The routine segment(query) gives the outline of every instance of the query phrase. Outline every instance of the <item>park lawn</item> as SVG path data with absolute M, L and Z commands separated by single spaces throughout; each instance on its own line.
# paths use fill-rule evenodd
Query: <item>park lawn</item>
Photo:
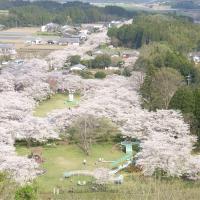
M 63 173 L 67 171 L 76 170 L 83 170 L 81 169 L 89 170 L 93 170 L 100 167 L 107 167 L 111 168 L 110 164 L 100 163 L 98 161 L 96 166 L 95 163 L 100 157 L 106 160 L 117 160 L 125 154 L 120 150 L 115 149 L 117 148 L 112 148 L 114 144 L 94 144 L 91 150 L 91 154 L 87 157 L 85 154 L 80 148 L 75 145 L 58 145 L 55 147 L 43 147 L 43 157 L 45 161 L 41 167 L 48 171 L 37 179 L 37 183 L 41 192 L 52 192 L 54 187 L 58 186 L 61 187 L 70 187 L 74 181 L 76 186 L 78 180 L 83 180 L 81 179 L 87 180 L 92 178 L 89 177 L 74 177 L 72 182 L 68 180 L 63 180 Z M 30 149 L 23 146 L 17 146 L 16 148 L 18 155 L 26 155 L 30 154 Z M 85 167 L 82 163 L 85 158 L 87 160 L 87 164 Z
M 63 172 L 72 170 L 83 169 L 92 170 L 101 167 L 110 167 L 110 164 L 102 164 L 94 165 L 95 161 L 97 161 L 99 157 L 103 157 L 106 160 L 114 160 L 119 158 L 124 155 L 124 153 L 114 148 L 112 144 L 95 144 L 92 148 L 90 156 L 86 156 L 76 145 L 58 145 L 55 147 L 44 147 L 43 154 L 45 161 L 41 166 L 48 171 L 44 174 L 36 179 L 39 190 L 40 199 L 45 200 L 49 199 L 72 200 L 94 200 L 123 200 L 127 199 L 132 200 L 183 200 L 199 200 L 200 192 L 200 181 L 186 181 L 176 178 L 167 178 L 145 177 L 139 172 L 128 173 L 126 170 L 119 173 L 124 175 L 125 179 L 122 185 L 109 184 L 105 186 L 105 188 L 97 192 L 92 191 L 90 186 L 76 186 L 79 180 L 91 181 L 94 179 L 88 177 L 79 176 L 63 180 Z M 23 146 L 18 146 L 16 147 L 18 155 L 26 155 L 31 151 Z M 63 192 L 57 196 L 53 196 L 53 188 L 55 187 L 62 188 Z M 85 158 L 87 161 L 87 165 L 83 166 L 82 162 Z M 75 192 L 69 192 L 72 188 Z
M 39 104 L 35 109 L 33 114 L 34 116 L 43 117 L 48 116 L 46 115 L 54 110 L 59 109 L 63 109 L 73 107 L 77 105 L 78 105 L 80 98 L 79 96 L 75 96 L 75 103 L 73 103 L 67 102 L 68 98 L 68 95 L 64 94 L 58 94 L 60 93 L 53 95 L 51 98 L 44 101 L 40 103 Z

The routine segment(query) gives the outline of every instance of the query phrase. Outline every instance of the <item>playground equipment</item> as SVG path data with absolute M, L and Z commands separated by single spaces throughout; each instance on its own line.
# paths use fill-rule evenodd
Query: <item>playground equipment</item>
M 138 145 L 140 144 L 139 141 L 132 142 L 127 140 L 120 143 L 122 147 L 125 147 L 125 151 L 126 155 L 115 161 L 103 161 L 103 159 L 101 159 L 101 162 L 111 162 L 112 168 L 111 170 L 106 168 L 98 168 L 93 171 L 85 170 L 79 170 L 67 172 L 64 173 L 64 178 L 68 178 L 72 176 L 82 175 L 85 176 L 90 176 L 95 178 L 97 183 L 101 183 L 110 182 L 117 184 L 122 184 L 124 179 L 123 175 L 116 175 L 118 172 L 126 168 L 133 163 L 134 163 L 133 152 L 132 146 L 134 145 Z
M 44 162 L 44 159 L 42 157 L 42 148 L 40 147 L 35 147 L 31 149 L 31 155 L 30 153 L 29 157 L 34 159 L 38 164 L 40 164 Z

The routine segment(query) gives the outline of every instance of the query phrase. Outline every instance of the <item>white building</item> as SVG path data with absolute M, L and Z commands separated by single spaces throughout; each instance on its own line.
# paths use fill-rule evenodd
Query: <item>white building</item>
M 60 26 L 58 24 L 54 23 L 48 23 L 48 24 L 41 26 L 41 32 L 55 32 L 59 30 L 60 28 Z
M 84 65 L 80 64 L 77 64 L 71 67 L 70 68 L 71 71 L 81 71 L 86 69 L 88 68 Z

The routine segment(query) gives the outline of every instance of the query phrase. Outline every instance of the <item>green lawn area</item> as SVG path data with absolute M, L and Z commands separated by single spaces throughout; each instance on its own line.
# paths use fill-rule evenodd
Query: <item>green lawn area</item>
M 37 180 L 38 184 L 41 191 L 49 192 L 52 191 L 55 186 L 69 186 L 70 182 L 62 179 L 64 171 L 87 169 L 88 170 L 94 170 L 94 169 L 102 166 L 105 167 L 111 167 L 110 164 L 101 163 L 95 164 L 95 163 L 100 157 L 106 160 L 115 160 L 119 158 L 125 154 L 121 151 L 116 149 L 112 149 L 113 145 L 111 144 L 103 144 L 99 145 L 97 144 L 92 147 L 90 156 L 86 156 L 81 149 L 74 145 L 58 145 L 55 147 L 44 147 L 42 152 L 45 162 L 40 166 L 48 171 L 44 175 L 40 176 Z M 29 155 L 31 150 L 23 146 L 18 146 L 16 147 L 18 155 Z M 85 167 L 82 163 L 85 158 L 87 160 L 87 164 Z M 75 180 L 76 182 L 76 177 Z
M 68 96 L 65 94 L 56 94 L 51 97 L 51 98 L 46 100 L 46 101 L 41 102 L 35 109 L 34 112 L 34 116 L 43 117 L 44 117 L 49 113 L 54 110 L 58 109 L 62 109 L 77 106 L 80 99 L 80 97 L 79 96 L 75 96 L 75 102 L 68 102 Z
M 45 160 L 41 167 L 47 170 L 45 174 L 36 179 L 36 183 L 39 187 L 40 199 L 45 200 L 49 199 L 72 200 L 108 200 L 128 200 L 126 199 L 135 200 L 199 200 L 200 192 L 200 182 L 186 181 L 174 178 L 164 178 L 164 179 L 153 177 L 143 177 L 140 172 L 135 172 L 131 173 L 127 171 L 120 172 L 125 178 L 123 185 L 108 184 L 97 191 L 93 191 L 89 182 L 93 180 L 92 178 L 88 177 L 79 176 L 67 179 L 63 179 L 63 172 L 78 169 L 83 169 L 92 170 L 99 167 L 110 167 L 110 164 L 106 164 L 100 163 L 96 166 L 95 163 L 99 157 L 103 157 L 106 160 L 114 160 L 119 158 L 125 154 L 119 150 L 114 149 L 112 144 L 97 144 L 92 147 L 91 156 L 87 156 L 75 145 L 58 145 L 55 147 L 43 147 L 43 156 Z M 19 155 L 25 155 L 29 154 L 30 150 L 22 146 L 15 147 Z M 53 195 L 53 187 L 60 187 L 62 192 L 57 196 Z M 87 181 L 88 185 L 84 186 L 77 186 L 78 180 Z M 82 162 L 85 158 L 87 161 L 87 165 L 83 166 Z M 75 192 L 68 192 L 72 190 Z

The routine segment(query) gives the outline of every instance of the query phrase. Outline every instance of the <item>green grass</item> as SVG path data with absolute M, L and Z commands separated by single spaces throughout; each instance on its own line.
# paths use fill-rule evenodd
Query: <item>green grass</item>
M 144 177 L 138 172 L 131 173 L 127 171 L 119 172 L 125 176 L 124 184 L 121 185 L 109 184 L 96 192 L 92 191 L 92 186 L 89 184 L 85 186 L 77 186 L 78 180 L 86 180 L 88 183 L 93 180 L 92 178 L 79 176 L 64 180 L 62 177 L 63 176 L 63 172 L 72 170 L 81 169 L 93 170 L 94 169 L 102 166 L 106 167 L 110 167 L 110 164 L 102 164 L 94 165 L 95 161 L 100 157 L 102 157 L 106 160 L 111 160 L 118 159 L 125 154 L 119 150 L 113 149 L 111 144 L 97 144 L 93 146 L 90 156 L 86 156 L 76 145 L 61 145 L 54 147 L 43 148 L 43 156 L 45 160 L 41 167 L 47 170 L 45 174 L 37 178 L 36 181 L 39 187 L 40 199 L 45 200 L 49 199 L 74 200 L 113 200 L 199 200 L 200 192 L 200 182 L 184 181 L 180 179 L 170 178 L 161 179 L 153 177 Z M 25 147 L 18 146 L 17 151 L 19 155 L 26 155 L 30 153 L 30 150 Z M 53 195 L 53 187 L 57 187 L 61 189 L 61 194 L 57 196 Z M 85 158 L 87 161 L 87 165 L 83 166 L 82 162 Z M 73 189 L 73 193 L 68 192 Z
M 125 154 L 118 150 L 112 150 L 112 144 L 101 145 L 97 145 L 97 144 L 92 147 L 90 156 L 86 156 L 81 149 L 74 145 L 58 145 L 55 147 L 43 147 L 43 157 L 46 161 L 42 164 L 42 168 L 46 169 L 47 171 L 44 176 L 40 176 L 37 180 L 38 184 L 41 191 L 49 192 L 52 191 L 55 186 L 69 186 L 70 182 L 66 180 L 62 180 L 63 174 L 65 171 L 86 169 L 89 170 L 93 170 L 98 167 L 104 166 L 105 167 L 110 167 L 110 164 L 106 164 L 100 163 L 96 166 L 95 163 L 98 159 L 98 158 L 102 157 L 106 160 L 115 160 L 119 158 Z M 21 146 L 16 147 L 18 155 L 26 155 L 30 154 L 30 150 L 25 147 Z M 82 163 L 85 158 L 87 161 L 87 165 L 84 167 Z
M 54 110 L 59 109 L 69 108 L 78 105 L 78 100 L 79 102 L 80 98 L 79 96 L 75 96 L 75 103 L 70 102 L 66 101 L 68 100 L 68 96 L 65 94 L 55 94 L 49 99 L 40 103 L 35 109 L 34 112 L 34 116 L 43 117 L 44 117 L 49 113 Z
M 33 35 L 40 36 L 61 36 L 57 33 L 47 32 L 43 32 L 39 31 Z

